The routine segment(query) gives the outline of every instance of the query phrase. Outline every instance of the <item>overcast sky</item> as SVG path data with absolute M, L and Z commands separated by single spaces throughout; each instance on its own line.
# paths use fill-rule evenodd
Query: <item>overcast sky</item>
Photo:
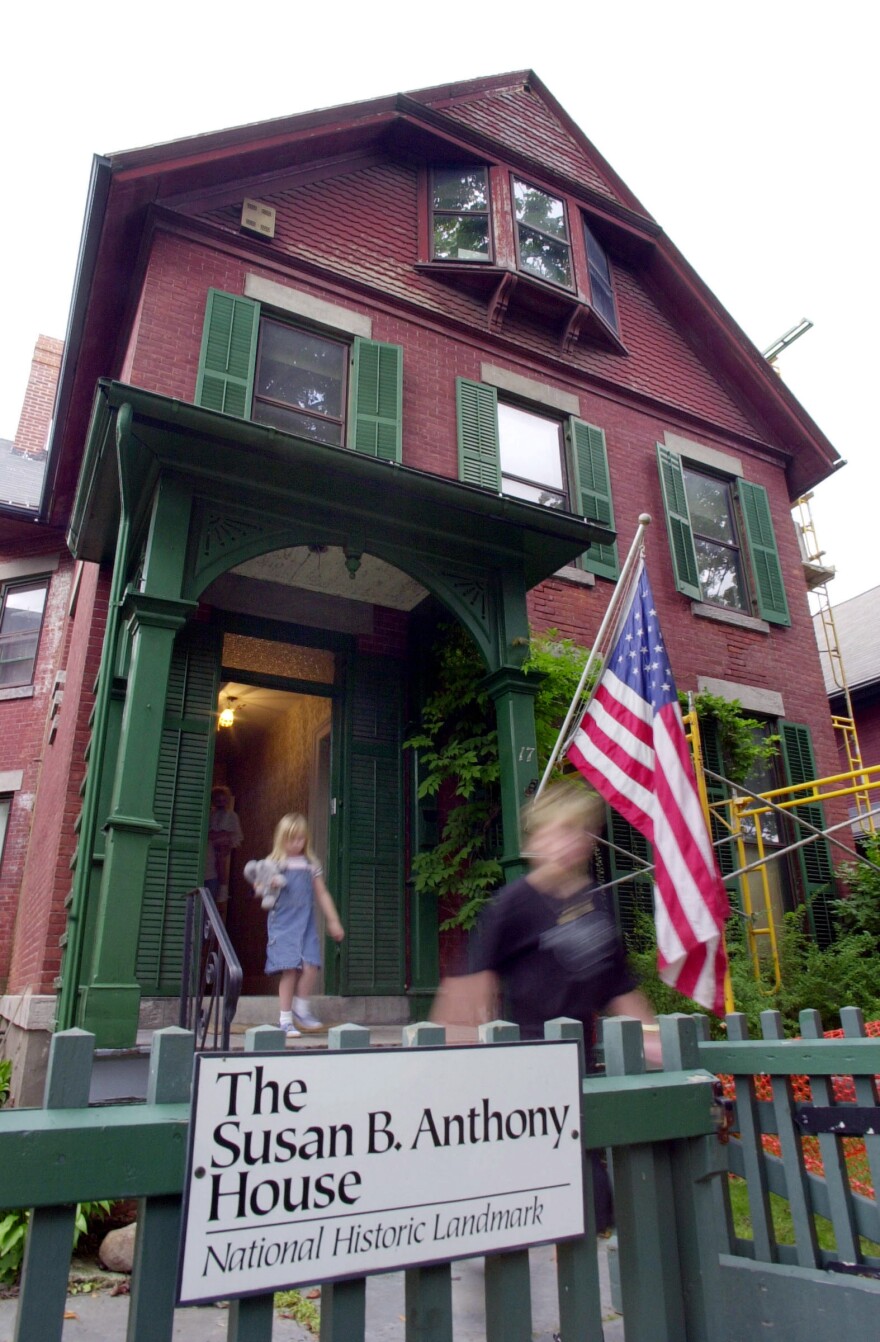
M 879 483 L 876 418 L 868 398 L 879 367 L 880 265 L 872 200 L 877 196 L 876 18 L 871 6 L 851 0 L 819 5 L 815 0 L 742 0 L 738 3 L 620 0 L 610 4 L 501 4 L 461 8 L 378 0 L 371 4 L 238 3 L 155 0 L 148 7 L 84 0 L 77 6 L 16 8 L 4 21 L 6 54 L 0 92 L 4 200 L 0 215 L 0 437 L 14 437 L 36 336 L 64 336 L 92 156 L 319 107 L 531 66 L 631 188 L 761 350 L 805 316 L 816 325 L 779 360 L 785 380 L 849 465 L 818 489 L 813 505 L 819 540 L 839 574 L 830 591 L 835 602 L 880 583 L 875 492 Z

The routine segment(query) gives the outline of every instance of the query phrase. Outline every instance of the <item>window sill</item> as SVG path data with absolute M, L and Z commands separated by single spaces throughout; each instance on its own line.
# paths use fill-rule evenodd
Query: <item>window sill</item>
M 691 601 L 691 608 L 692 614 L 697 617 L 733 625 L 760 633 L 769 634 L 771 626 L 765 621 L 738 611 L 706 603 Z
M 33 684 L 23 685 L 24 686 L 0 688 L 0 701 L 21 699 L 34 696 L 35 689 Z
M 596 580 L 595 575 L 573 565 L 567 565 L 553 573 L 554 578 L 580 586 L 591 587 L 595 586 Z
M 489 326 L 499 331 L 508 316 L 521 312 L 540 316 L 556 326 L 557 336 L 562 351 L 567 354 L 579 343 L 598 344 L 625 357 L 628 352 L 619 337 L 589 303 L 572 291 L 548 283 L 519 270 L 512 270 L 490 262 L 464 262 L 433 261 L 416 263 L 418 272 L 481 297 L 487 301 Z

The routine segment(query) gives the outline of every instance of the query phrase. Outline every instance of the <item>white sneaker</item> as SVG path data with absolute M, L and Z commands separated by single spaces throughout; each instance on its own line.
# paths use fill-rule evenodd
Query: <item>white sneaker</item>
M 307 1003 L 303 1006 L 295 1006 L 293 1012 L 296 1023 L 305 1031 L 314 1031 L 324 1029 L 323 1024 L 311 1011 Z
M 296 1028 L 295 1024 L 281 1021 L 279 1023 L 279 1028 L 285 1032 L 288 1038 L 294 1038 L 302 1036 L 300 1030 Z

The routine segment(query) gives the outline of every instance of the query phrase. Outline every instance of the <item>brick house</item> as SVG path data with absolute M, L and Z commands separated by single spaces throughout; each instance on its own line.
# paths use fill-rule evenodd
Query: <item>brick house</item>
M 430 838 L 430 819 L 419 809 L 403 730 L 416 716 L 433 630 L 451 615 L 471 633 L 483 657 L 500 733 L 504 870 L 519 868 L 517 811 L 534 777 L 534 684 L 521 671 L 530 626 L 590 642 L 641 511 L 652 513 L 647 562 L 679 687 L 734 696 L 769 724 L 788 723 L 784 770 L 830 772 L 836 757 L 790 504 L 834 469 L 836 452 L 642 206 L 535 76 L 523 71 L 195 137 L 95 160 L 55 416 L 43 525 L 66 538 L 84 577 L 65 627 L 67 684 L 82 688 L 52 746 L 61 760 L 37 798 L 34 825 L 55 833 L 22 893 L 6 998 L 58 992 L 57 1020 L 95 1030 L 102 1045 L 130 1043 L 144 1002 L 177 995 L 184 892 L 200 882 L 211 779 L 232 787 L 246 840 L 233 862 L 228 926 L 245 966 L 245 991 L 264 991 L 260 911 L 241 897 L 240 861 L 267 851 L 275 818 L 288 808 L 307 810 L 349 933 L 325 965 L 325 992 L 423 1003 L 438 974 L 437 908 L 414 895 L 407 879 L 412 853 Z M 779 907 L 809 894 L 812 876 L 794 868 L 779 875 Z M 81 746 L 89 754 L 71 879 L 66 860 L 80 803 Z M 56 936 L 68 909 L 61 980 Z M 218 731 L 218 711 L 229 707 L 235 725 Z

